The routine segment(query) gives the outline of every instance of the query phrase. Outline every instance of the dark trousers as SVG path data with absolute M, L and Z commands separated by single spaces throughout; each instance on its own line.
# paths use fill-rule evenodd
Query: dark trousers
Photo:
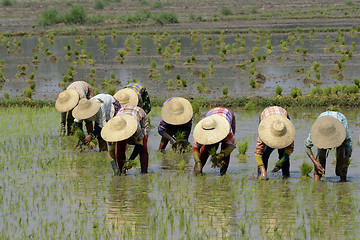
M 203 167 L 204 167 L 210 154 L 209 153 L 210 149 L 214 148 L 214 146 L 216 150 L 221 142 L 216 143 L 211 145 L 203 145 L 200 150 L 200 155 L 199 155 L 202 166 Z M 230 160 L 230 155 L 222 159 L 226 162 L 225 163 L 220 169 L 220 175 L 224 175 L 226 172 L 228 168 Z M 224 143 L 222 143 L 221 146 L 221 150 L 225 149 L 228 145 Z
M 127 144 L 128 144 L 126 140 L 124 140 L 116 143 L 116 159 L 120 170 L 122 169 L 125 163 L 126 159 L 126 150 Z M 140 155 L 141 173 L 147 173 L 148 171 L 148 161 L 149 157 L 147 145 L 148 137 L 149 136 L 145 135 L 143 141 L 143 145 Z
M 268 165 L 268 161 L 270 156 L 274 149 L 275 148 L 270 148 L 269 146 L 265 145 L 263 153 L 262 158 L 266 171 L 267 171 Z M 290 161 L 288 160 L 284 162 L 281 169 L 282 169 L 282 174 L 284 178 L 286 178 L 290 177 L 290 170 L 289 172 L 290 166 Z M 278 149 L 278 157 L 279 161 L 283 156 L 285 151 L 284 147 L 283 149 Z M 260 175 L 260 171 L 258 168 L 258 175 Z
M 74 132 L 72 132 L 71 128 L 74 122 L 74 118 L 72 114 L 72 110 L 68 111 L 70 112 L 62 112 L 61 115 L 61 123 L 65 123 L 63 124 L 66 125 L 67 129 L 67 135 L 69 136 L 74 134 Z M 89 121 L 85 120 L 86 130 L 87 128 L 87 133 L 89 133 L 93 131 L 93 125 L 92 121 Z M 82 122 L 81 120 L 78 124 L 78 126 L 82 131 Z

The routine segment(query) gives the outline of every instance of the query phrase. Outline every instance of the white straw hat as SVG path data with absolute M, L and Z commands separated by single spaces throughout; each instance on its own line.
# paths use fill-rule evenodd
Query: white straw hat
M 295 128 L 293 124 L 289 119 L 282 115 L 278 114 L 272 114 L 263 119 L 260 123 L 258 129 L 258 133 L 261 140 L 268 146 L 275 149 L 281 149 L 286 147 L 290 145 L 294 141 L 295 137 Z
M 184 124 L 190 121 L 193 116 L 193 111 L 191 103 L 186 99 L 181 97 L 175 97 L 165 103 L 161 110 L 161 116 L 164 121 L 169 124 L 175 125 L 179 125 Z
M 114 94 L 114 98 L 115 98 L 120 102 L 121 106 L 127 105 L 136 106 L 138 105 L 139 99 L 138 94 L 133 89 L 129 88 L 124 88 L 118 91 Z
M 75 119 L 81 120 L 90 118 L 96 114 L 99 111 L 100 107 L 100 103 L 96 100 L 98 99 L 93 99 L 89 100 L 84 98 L 80 100 L 77 106 L 73 109 L 72 114 Z
M 60 112 L 67 112 L 71 110 L 78 104 L 79 100 L 79 93 L 74 89 L 68 89 L 66 90 L 65 90 L 59 94 L 56 100 L 55 105 L 56 110 Z
M 193 136 L 196 142 L 197 142 L 204 145 L 208 145 L 216 143 L 222 140 L 229 134 L 230 130 L 230 124 L 226 118 L 216 114 L 207 117 L 199 121 L 197 125 L 196 125 L 194 129 Z
M 137 121 L 134 116 L 133 116 L 129 114 L 119 114 L 109 120 L 104 126 L 101 131 L 101 135 L 104 140 L 109 142 L 113 142 L 120 141 L 127 139 L 133 135 L 136 132 L 138 125 Z
M 325 149 L 338 147 L 342 144 L 346 137 L 346 132 L 345 128 L 339 120 L 334 117 L 330 116 L 324 116 L 317 119 L 312 126 L 310 131 L 312 143 L 317 147 L 321 149 Z

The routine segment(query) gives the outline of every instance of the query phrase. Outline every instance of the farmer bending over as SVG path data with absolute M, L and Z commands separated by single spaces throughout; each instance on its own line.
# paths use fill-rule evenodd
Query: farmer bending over
M 137 106 L 124 105 L 119 111 L 116 116 L 109 121 L 104 127 L 101 132 L 102 137 L 107 141 L 112 143 L 116 142 L 116 163 L 113 157 L 111 163 L 114 171 L 114 175 L 120 175 L 120 173 L 124 173 L 131 168 L 132 161 L 140 154 L 141 173 L 147 173 L 148 167 L 148 160 L 149 156 L 147 147 L 149 124 L 145 111 L 141 108 Z M 132 153 L 126 161 L 126 150 L 127 144 L 135 145 Z M 114 144 L 109 147 L 115 151 L 115 146 Z
M 314 182 L 319 181 L 323 174 L 325 174 L 326 159 L 328 155 L 328 150 L 332 148 L 336 148 L 336 167 L 335 172 L 337 176 L 340 176 L 340 181 L 346 181 L 347 173 L 348 168 L 352 151 L 352 140 L 350 135 L 346 117 L 341 113 L 334 111 L 327 111 L 320 114 L 312 126 L 308 137 L 305 142 L 305 150 L 314 165 Z M 315 158 L 311 149 L 314 144 L 318 149 L 316 158 Z
M 205 165 L 209 155 L 212 155 L 211 160 L 215 166 L 220 168 L 220 174 L 223 175 L 226 173 L 230 160 L 230 154 L 236 147 L 234 136 L 235 135 L 236 123 L 235 116 L 231 110 L 221 107 L 217 107 L 207 112 L 204 118 L 198 122 L 194 129 L 193 138 L 194 136 L 194 144 L 192 148 L 193 155 L 195 162 L 194 170 L 193 171 L 195 174 L 202 173 L 203 166 Z M 221 142 L 221 150 L 218 154 L 216 151 Z
M 99 151 L 107 151 L 107 144 L 101 136 L 100 133 L 101 129 L 104 127 L 105 123 L 111 119 L 119 110 L 121 107 L 119 102 L 112 96 L 108 94 L 98 94 L 89 100 L 85 99 L 80 100 L 78 105 L 74 109 L 72 113 L 74 118 L 77 120 L 86 120 L 95 122 L 95 126 L 92 132 L 85 136 L 84 143 L 89 144 L 93 137 L 98 139 L 99 147 Z M 109 155 L 115 155 L 115 152 L 111 153 L 109 150 Z
M 121 106 L 127 105 L 138 106 L 142 108 L 145 112 L 147 115 L 151 110 L 151 105 L 149 95 L 145 87 L 140 83 L 129 83 L 129 84 L 125 86 L 125 87 L 114 94 L 114 97 L 120 102 Z
M 258 169 L 258 177 L 262 179 L 266 179 L 267 175 L 268 160 L 274 149 L 278 149 L 278 161 L 272 171 L 275 172 L 282 170 L 283 179 L 290 177 L 290 164 L 289 157 L 294 149 L 295 129 L 286 110 L 284 108 L 277 106 L 272 106 L 264 109 L 260 116 L 258 130 L 258 137 L 256 142 L 255 157 Z
M 192 128 L 193 112 L 192 105 L 187 99 L 179 97 L 175 97 L 169 99 L 165 101 L 161 110 L 161 118 L 162 118 L 158 127 L 158 133 L 162 136 L 159 147 L 159 151 L 164 151 L 169 141 L 175 151 L 176 150 L 179 149 L 184 152 L 189 144 L 188 139 Z
M 67 123 L 67 136 L 75 134 L 71 129 L 72 125 L 74 121 L 74 117 L 72 115 L 72 111 L 76 106 L 81 99 L 91 99 L 94 95 L 94 91 L 92 86 L 86 82 L 82 81 L 75 81 L 68 86 L 66 90 L 60 93 L 57 98 L 55 105 L 57 111 L 61 112 L 61 135 L 65 135 L 66 129 L 65 131 L 66 121 Z M 91 121 L 85 120 L 87 132 L 93 132 L 93 125 Z M 80 121 L 79 126 L 82 130 L 82 125 Z

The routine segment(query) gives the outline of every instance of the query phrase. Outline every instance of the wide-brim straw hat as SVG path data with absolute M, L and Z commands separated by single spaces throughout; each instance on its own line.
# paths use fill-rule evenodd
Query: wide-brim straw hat
M 115 98 L 120 102 L 121 106 L 128 105 L 133 106 L 137 106 L 139 101 L 139 98 L 137 93 L 133 89 L 129 88 L 124 88 L 118 91 L 114 94 L 114 98 Z
M 295 128 L 293 124 L 289 119 L 282 115 L 278 114 L 274 114 L 268 116 L 261 121 L 258 128 L 258 133 L 261 140 L 268 146 L 275 149 L 281 149 L 286 147 L 290 145 L 294 141 L 295 137 Z
M 346 137 L 346 132 L 345 128 L 339 120 L 334 117 L 330 116 L 324 116 L 317 119 L 312 126 L 310 131 L 312 143 L 317 147 L 321 149 L 325 149 L 338 147 L 342 144 Z
M 56 110 L 60 112 L 67 112 L 73 109 L 78 104 L 79 100 L 79 93 L 74 89 L 68 89 L 66 90 L 65 90 L 59 94 L 56 100 L 55 105 Z
M 133 135 L 136 132 L 138 125 L 137 121 L 134 116 L 133 116 L 129 114 L 119 114 L 109 120 L 104 126 L 101 131 L 101 135 L 104 140 L 110 142 L 114 142 L 121 141 L 127 139 Z
M 186 99 L 181 97 L 175 97 L 170 100 L 162 107 L 161 112 L 161 116 L 164 121 L 169 124 L 175 125 L 179 125 L 184 124 L 190 121 L 193 116 L 193 111 L 191 103 Z
M 90 118 L 96 114 L 99 111 L 100 107 L 100 102 L 99 102 L 95 99 L 93 99 L 89 100 L 85 98 L 80 100 L 77 106 L 73 109 L 72 114 L 75 119 L 81 120 Z
M 230 130 L 230 125 L 227 119 L 224 117 L 214 114 L 216 115 L 211 115 L 199 121 L 196 125 L 194 129 L 193 136 L 195 141 L 201 144 L 206 145 L 214 144 L 221 141 L 222 140 L 229 134 Z

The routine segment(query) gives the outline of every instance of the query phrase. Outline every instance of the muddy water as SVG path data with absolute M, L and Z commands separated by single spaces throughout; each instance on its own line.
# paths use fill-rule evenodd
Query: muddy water
M 329 85 L 335 85 L 338 81 L 328 71 L 336 66 L 336 61 L 340 59 L 342 51 L 350 50 L 351 43 L 355 41 L 355 48 L 351 59 L 345 60 L 342 84 L 353 84 L 354 78 L 358 78 L 359 59 L 358 46 L 360 42 L 358 33 L 344 33 L 345 45 L 341 48 L 339 42 L 335 43 L 338 33 L 317 33 L 311 38 L 309 33 L 303 34 L 295 33 L 295 40 L 290 41 L 284 53 L 280 47 L 280 42 L 288 40 L 288 34 L 274 34 L 261 36 L 257 42 L 256 34 L 242 36 L 245 43 L 242 53 L 240 46 L 241 41 L 236 41 L 236 35 L 224 35 L 224 46 L 216 46 L 219 35 L 197 35 L 197 40 L 192 41 L 190 35 L 169 36 L 161 42 L 162 50 L 170 46 L 170 41 L 179 39 L 181 44 L 180 56 L 175 56 L 175 50 L 170 51 L 172 57 L 165 59 L 158 54 L 158 50 L 160 35 L 156 36 L 156 41 L 150 36 L 140 36 L 141 48 L 140 54 L 136 54 L 134 45 L 131 39 L 130 52 L 122 65 L 114 59 L 118 56 L 117 50 L 124 49 L 125 39 L 132 36 L 118 36 L 114 41 L 111 36 L 105 36 L 104 43 L 106 47 L 104 51 L 100 50 L 100 37 L 84 37 L 82 45 L 76 43 L 76 37 L 55 37 L 52 46 L 46 37 L 40 38 L 43 45 L 38 51 L 39 63 L 36 71 L 32 62 L 36 47 L 39 43 L 38 37 L 16 38 L 21 43 L 21 47 L 18 51 L 13 44 L 13 38 L 5 38 L 0 46 L 0 59 L 4 60 L 4 74 L 5 82 L 0 93 L 8 92 L 12 98 L 22 93 L 30 74 L 34 72 L 36 85 L 33 99 L 55 99 L 61 89 L 58 85 L 66 74 L 70 66 L 74 66 L 75 72 L 75 80 L 82 80 L 89 81 L 90 68 L 96 69 L 96 87 L 100 86 L 104 79 L 110 80 L 111 72 L 121 82 L 116 84 L 117 90 L 134 79 L 145 84 L 151 96 L 170 96 L 203 95 L 209 97 L 221 96 L 223 86 L 229 86 L 229 96 L 269 95 L 273 97 L 277 85 L 282 86 L 284 94 L 288 94 L 294 86 L 302 88 L 303 94 L 311 91 L 312 85 L 305 85 L 303 80 L 315 61 L 320 63 L 322 87 Z M 244 71 L 234 67 L 244 61 L 250 61 L 254 48 L 258 48 L 257 55 L 266 55 L 266 61 L 256 61 L 256 69 L 266 77 L 266 81 L 261 88 L 253 89 L 249 86 L 249 81 L 252 77 L 249 72 L 250 62 Z M 187 80 L 187 87 L 176 89 L 171 91 L 167 90 L 167 83 L 170 78 L 175 81 L 177 73 Z M 87 54 L 91 54 L 94 61 L 93 65 L 86 64 L 79 65 L 75 64 L 76 60 L 74 53 L 76 49 L 80 54 L 83 49 Z M 202 82 L 200 71 L 204 72 L 207 79 L 205 85 L 211 91 L 208 93 L 199 93 L 195 86 Z M 156 61 L 158 78 L 152 79 L 148 77 L 152 61 Z M 230 45 L 229 52 L 223 62 L 219 57 L 219 51 L 226 45 Z M 17 78 L 18 68 L 21 64 L 27 66 L 26 75 Z M 50 58 L 43 53 L 47 49 L 57 57 L 57 63 L 51 63 Z M 69 45 L 73 52 L 72 57 L 69 61 L 65 59 L 66 53 L 65 47 Z M 273 52 L 267 55 L 265 47 L 267 38 L 271 41 Z M 164 71 L 164 63 L 174 64 L 175 68 L 169 72 Z M 295 48 L 307 49 L 307 55 L 294 54 Z M 194 55 L 197 63 L 190 65 L 183 64 Z M 211 75 L 208 68 L 210 61 L 214 63 L 215 71 Z M 330 53 L 324 50 L 334 44 L 336 52 Z M 212 37 L 212 44 L 202 48 L 208 37 Z M 295 73 L 299 68 L 304 68 L 305 73 Z M 315 75 L 313 71 L 310 76 L 315 80 Z M 5 48 L 9 42 L 11 48 Z M 108 89 L 100 89 L 101 93 Z
M 186 239 L 202 238 L 260 239 L 279 238 L 342 239 L 357 238 L 359 231 L 359 166 L 357 158 L 359 151 L 357 141 L 360 130 L 357 124 L 360 114 L 348 109 L 341 110 L 348 117 L 351 134 L 354 140 L 352 161 L 349 170 L 349 182 L 340 184 L 334 173 L 333 152 L 329 155 L 326 175 L 322 182 L 314 184 L 311 179 L 301 181 L 299 165 L 306 160 L 303 144 L 312 123 L 322 109 L 288 109 L 290 115 L 297 131 L 295 143 L 295 151 L 291 156 L 291 178 L 287 181 L 282 181 L 280 174 L 270 175 L 269 181 L 258 181 L 254 179 L 255 171 L 255 161 L 253 155 L 259 110 L 248 112 L 235 110 L 237 122 L 236 140 L 241 141 L 245 138 L 249 139 L 248 158 L 236 158 L 237 150 L 233 152 L 228 174 L 222 177 L 207 164 L 204 169 L 205 176 L 193 176 L 191 172 L 193 165 L 191 153 L 180 155 L 168 151 L 165 155 L 156 152 L 160 138 L 155 127 L 150 132 L 149 143 L 150 155 L 149 174 L 141 175 L 138 168 L 130 170 L 127 176 L 113 177 L 107 154 L 97 152 L 77 153 L 74 149 L 75 139 L 58 137 L 60 115 L 53 109 L 8 108 L 2 110 L 0 122 L 1 159 L 0 164 L 0 212 L 1 238 L 17 239 L 22 238 L 48 239 L 52 238 L 111 239 L 125 238 Z M 150 115 L 152 125 L 156 127 L 160 118 L 160 109 L 155 108 Z M 276 153 L 272 154 L 269 164 L 270 169 L 276 162 Z M 183 171 L 178 165 L 182 159 L 186 164 Z M 204 114 L 209 109 L 201 109 Z

